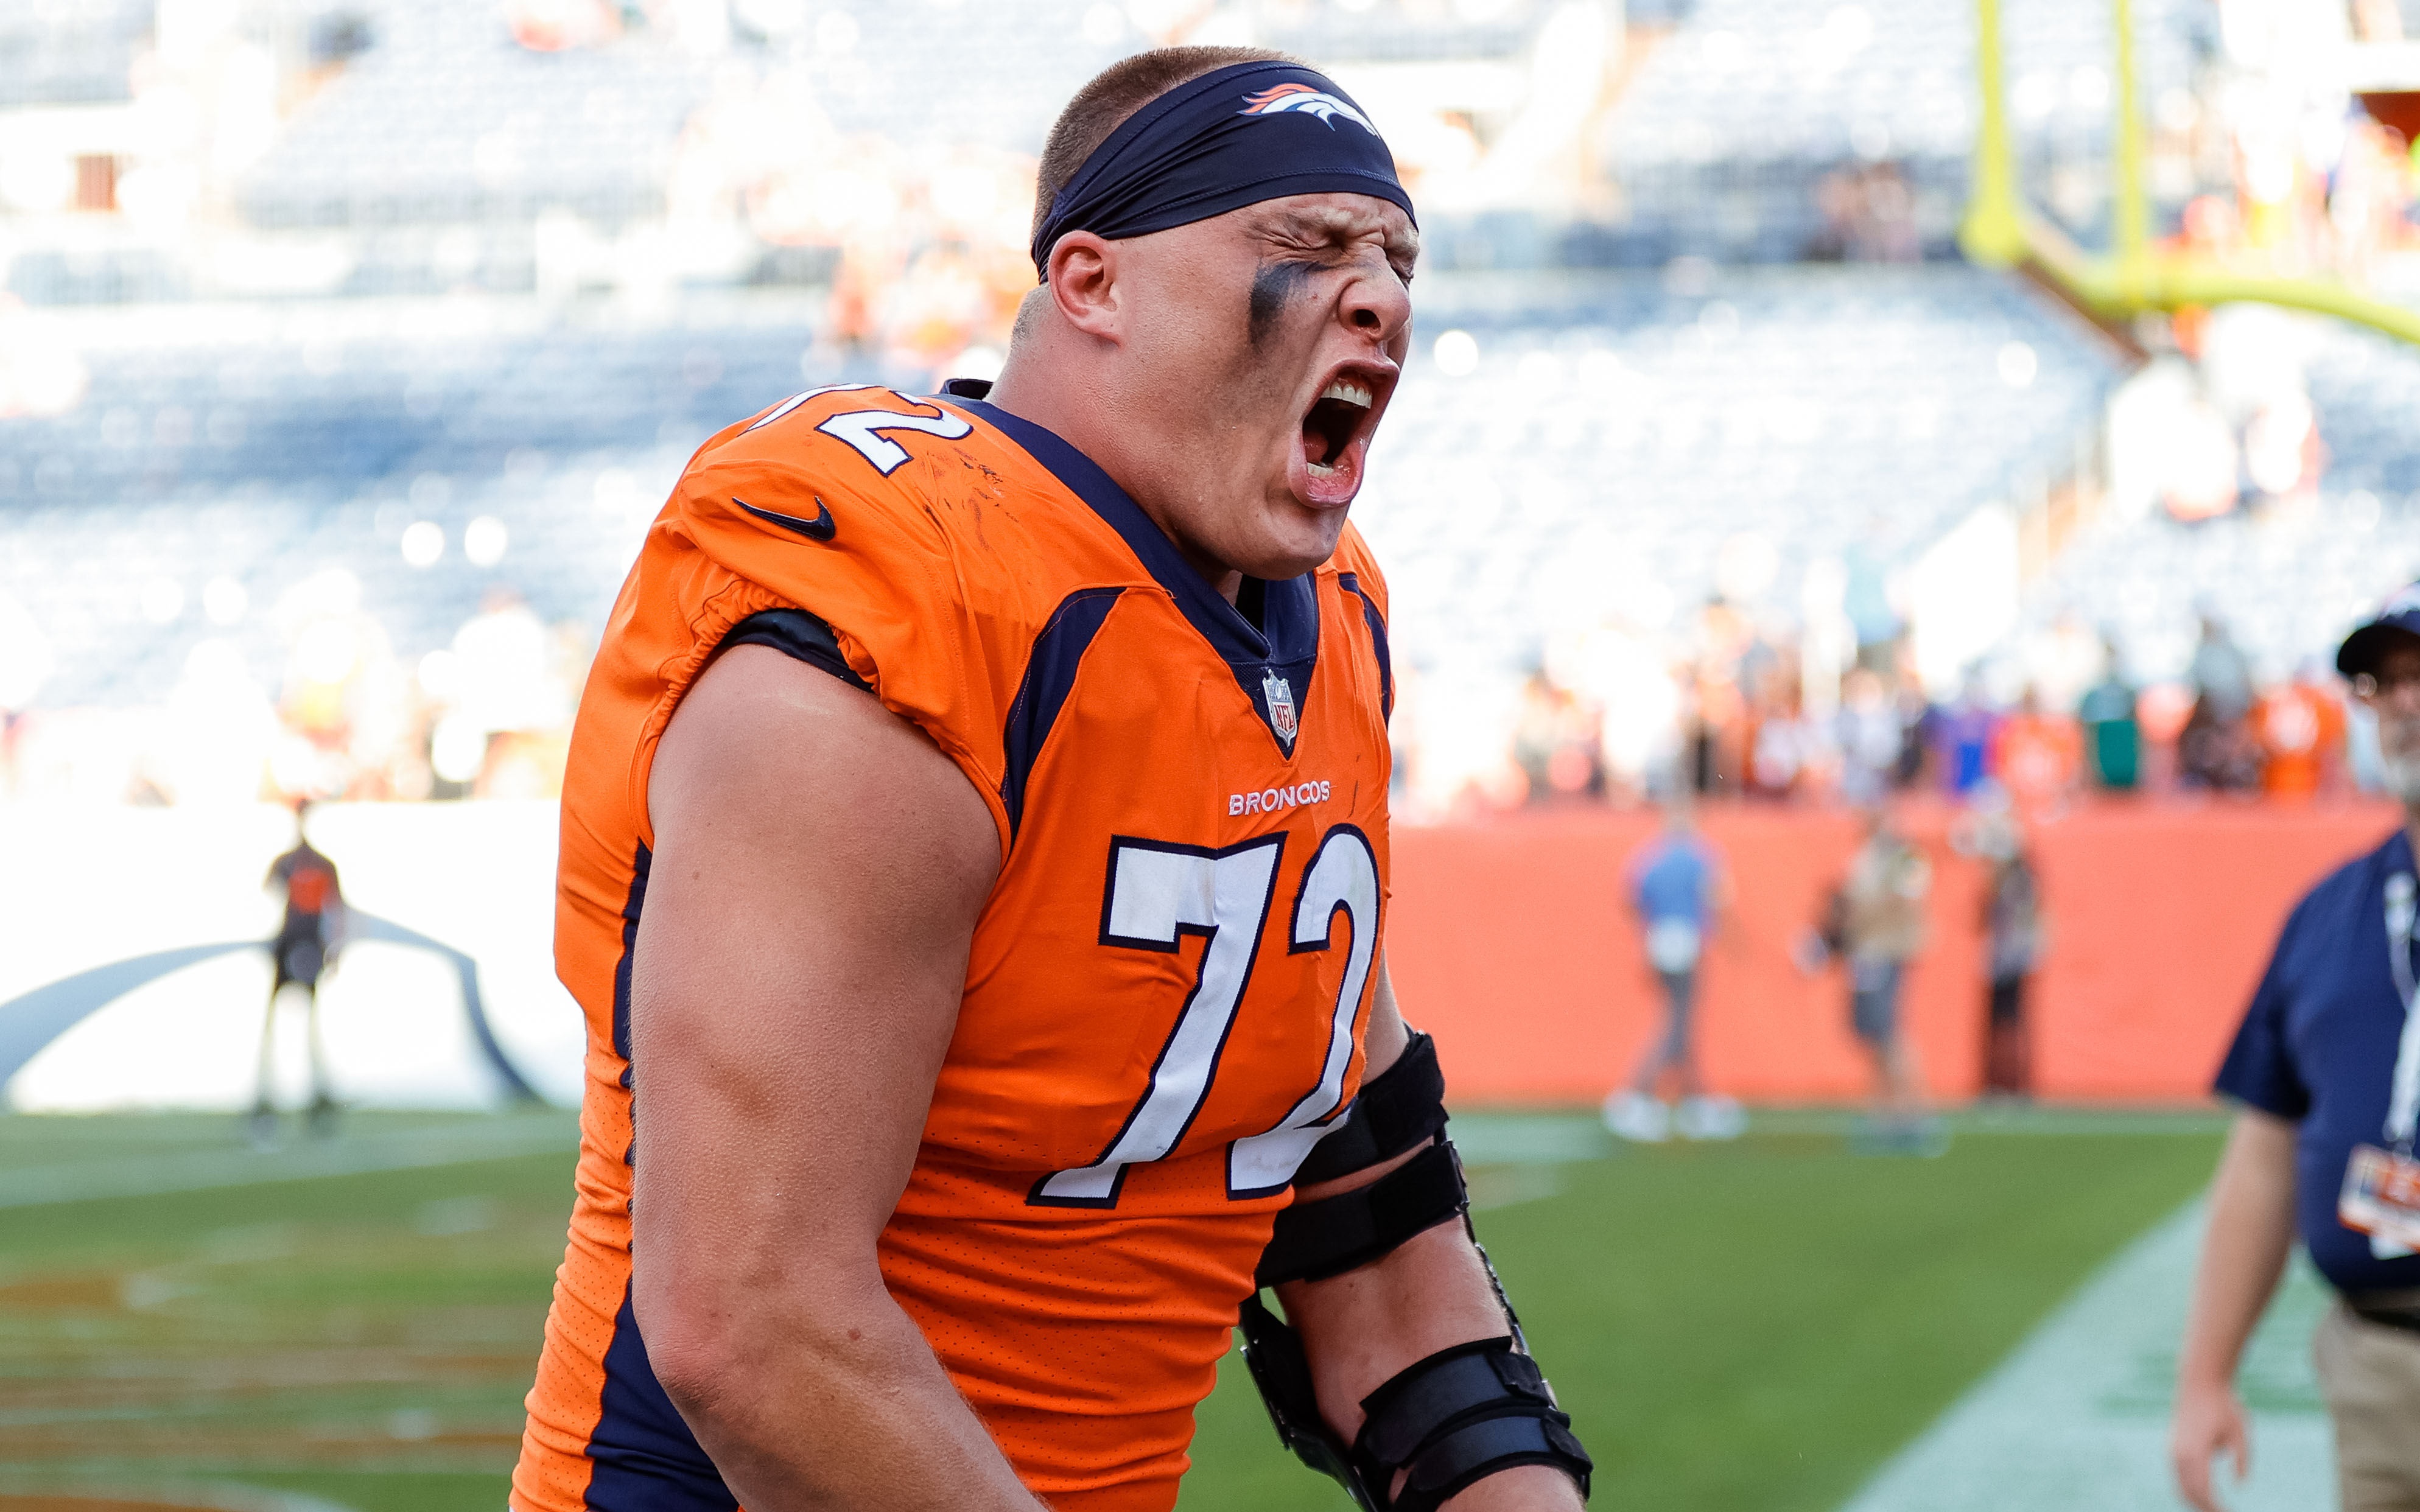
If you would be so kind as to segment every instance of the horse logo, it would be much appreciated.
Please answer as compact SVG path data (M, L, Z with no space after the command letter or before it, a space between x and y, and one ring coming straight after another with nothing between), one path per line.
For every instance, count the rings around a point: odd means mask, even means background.
M1246 97L1246 108L1237 114L1249 116L1269 116L1287 113L1311 114L1333 129L1334 118L1339 116L1348 118L1374 136L1379 134L1375 126L1351 103L1334 94L1320 91L1306 84L1291 81Z

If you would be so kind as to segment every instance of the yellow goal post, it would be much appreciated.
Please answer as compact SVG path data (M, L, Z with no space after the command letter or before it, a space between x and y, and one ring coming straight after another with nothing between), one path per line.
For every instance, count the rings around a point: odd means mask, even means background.
M1980 108L1970 196L1959 231L1960 247L1978 266L2016 270L2040 282L2117 334L2135 314L2248 301L2303 310L2366 326L2420 344L2420 311L2370 296L2336 279L2290 277L2226 266L2205 256L2164 251L2151 245L2145 183L2146 143L2137 77L2131 0L2112 0L2115 43L2116 112L2112 250L2106 254L2086 253L2023 202L2018 186L2006 103L1999 0L1977 0L1977 73Z

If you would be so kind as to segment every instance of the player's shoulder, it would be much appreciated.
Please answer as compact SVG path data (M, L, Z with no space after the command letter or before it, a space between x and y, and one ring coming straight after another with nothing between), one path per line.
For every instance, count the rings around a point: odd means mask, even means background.
M850 498L876 511L913 514L956 469L932 466L939 455L954 461L976 427L965 414L948 406L874 385L838 385L808 390L727 428L708 440L690 459L684 478L722 484L755 481L776 489L799 485Z
M951 401L912 396L880 386L849 385L809 390L715 435L691 457L676 493L676 508L694 538L744 572L758 556L785 556L806 543L845 557L983 559L1013 573L1047 569L1053 533L1037 526L1053 513L1029 507L1050 486L1047 472L993 427Z
M1388 612L1387 584L1374 554L1358 529L1348 520L1344 527L1335 550L1322 572L1333 573L1347 591L1358 593L1384 618Z

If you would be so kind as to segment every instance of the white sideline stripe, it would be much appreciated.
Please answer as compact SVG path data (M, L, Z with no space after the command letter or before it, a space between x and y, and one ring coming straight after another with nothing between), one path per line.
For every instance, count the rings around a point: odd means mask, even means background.
M575 1149L579 1141L576 1121L566 1114L513 1118L411 1132L352 1136L261 1152L238 1149L213 1149L169 1155L150 1155L0 1172L0 1210L443 1165Z
M2182 1505L2171 1483L2166 1447L2173 1372L2204 1216L2198 1197L2120 1252L1846 1504L1840 1512L2170 1512ZM2335 1505L2329 1433L2309 1361L2310 1332L2327 1303L2327 1289L2299 1255L2248 1351L2240 1385L2252 1412L2252 1476L2239 1489L2222 1467L2220 1492L2232 1512L2319 1512Z

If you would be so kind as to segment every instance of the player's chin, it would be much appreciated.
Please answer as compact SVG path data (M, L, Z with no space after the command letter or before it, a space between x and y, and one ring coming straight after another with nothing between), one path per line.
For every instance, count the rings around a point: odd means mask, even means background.
M1343 505L1322 506L1306 503L1289 488L1268 499L1261 516L1260 525L1251 553L1257 561L1236 563L1243 572L1269 580L1283 580L1316 569L1332 557L1348 516Z

